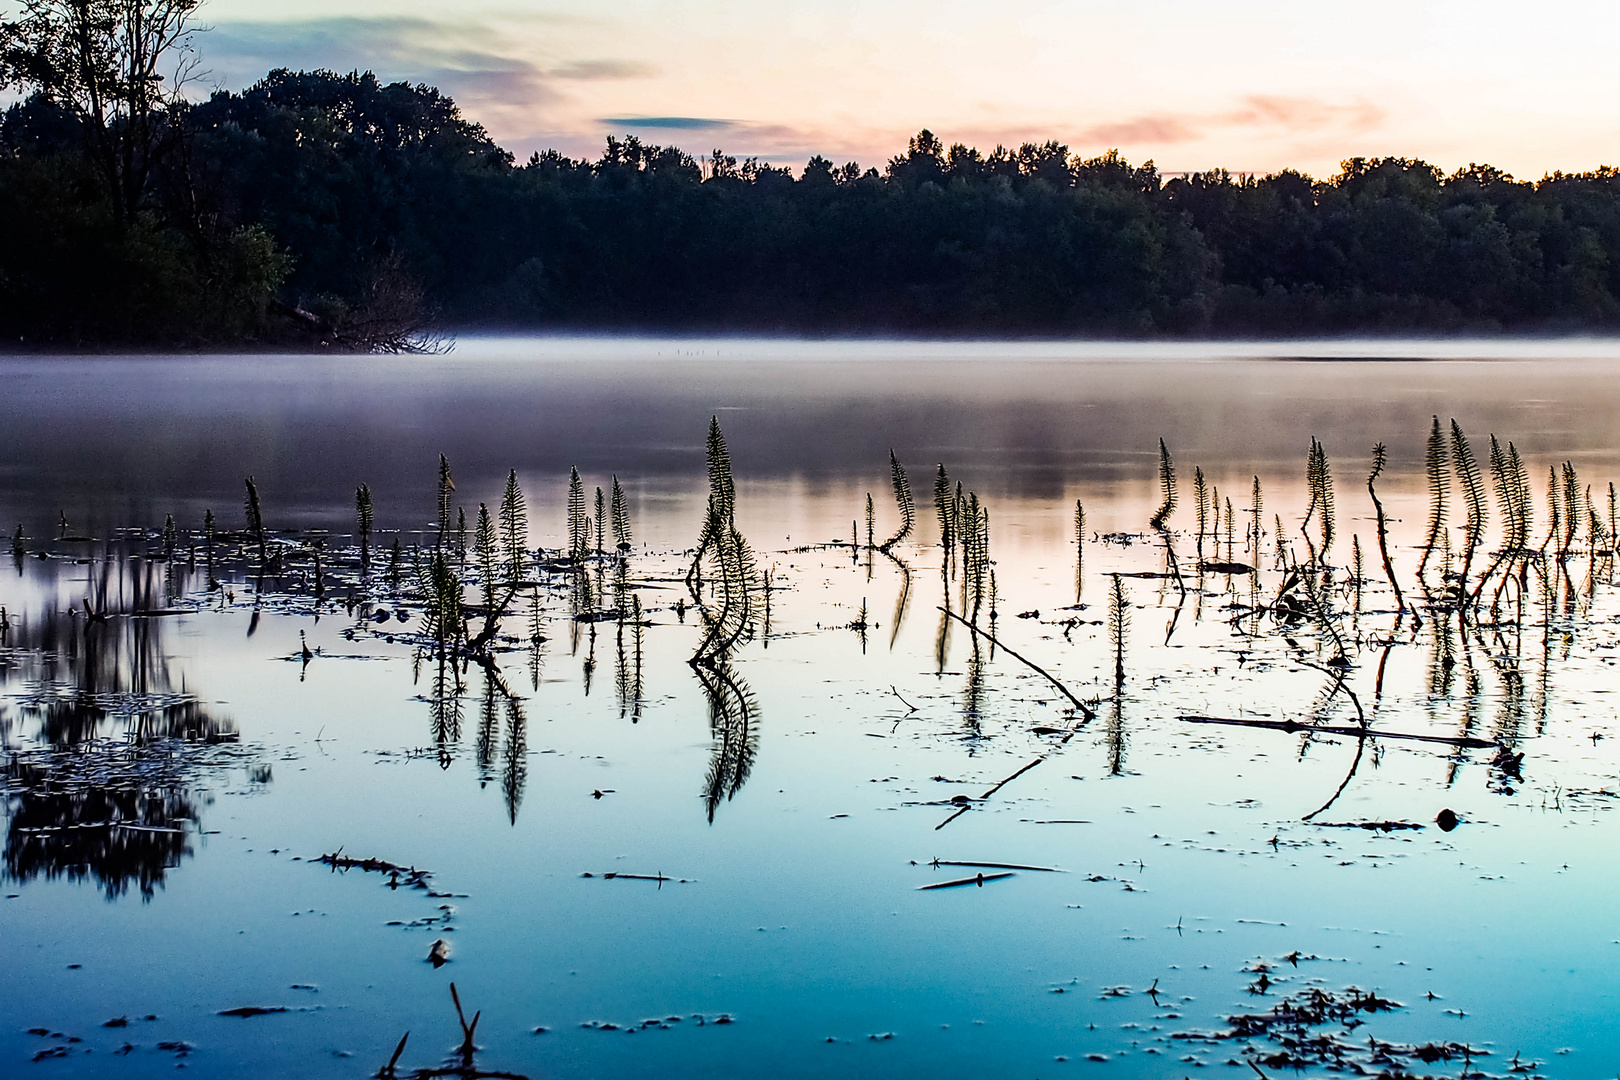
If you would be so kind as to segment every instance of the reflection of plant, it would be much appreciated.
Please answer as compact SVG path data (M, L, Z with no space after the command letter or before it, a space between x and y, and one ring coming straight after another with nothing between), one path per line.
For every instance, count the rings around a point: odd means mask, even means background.
M704 783L704 796L708 821L712 824L720 803L735 797L747 781L757 754L759 736L756 700L752 691L724 659L717 663L694 668L708 698L713 744L711 762Z

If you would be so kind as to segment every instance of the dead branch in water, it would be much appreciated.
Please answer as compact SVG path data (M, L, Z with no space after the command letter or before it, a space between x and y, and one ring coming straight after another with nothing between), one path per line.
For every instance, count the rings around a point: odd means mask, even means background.
M918 887L918 891L924 891L974 885L982 887L985 882L1009 878L1016 875L1010 871L988 875L981 873L971 877L942 882L933 883Z
M1301 732L1353 736L1359 738L1380 738L1437 743L1472 748L1488 748L1498 745L1492 741L1469 737L1393 732L1346 726L1320 726L1300 723L1290 720L1283 721L1214 717L1195 715L1180 715L1177 719L1183 722L1228 725L1276 730L1292 733Z
M1046 679L1060 692L1083 714L1085 721L1089 721L1095 718L1095 712L1072 693L1058 680L1048 672L1001 642L993 635L970 621L944 607L936 605L939 610L948 617L961 623L973 633L986 639L1015 659L1026 665Z

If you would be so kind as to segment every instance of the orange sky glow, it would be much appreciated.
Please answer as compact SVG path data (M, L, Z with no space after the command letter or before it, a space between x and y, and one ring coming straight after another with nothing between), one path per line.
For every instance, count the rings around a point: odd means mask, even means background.
M1347 156L1421 156L1446 170L1486 161L1526 179L1620 163L1620 109L1615 105L1613 53L1620 44L1620 5L1579 0L1545 0L1534 8L1492 0L1371 0L1329 7L1282 0L1031 0L1015 5L969 0L465 0L454 7L411 0L281 0L269 19L260 0L214 0L203 9L212 30L197 42L218 84L239 89L273 66L374 69L381 77L438 84L519 156L550 146L577 156L596 156L606 135L631 133L703 156L715 148L799 167L812 154L879 167L921 127L981 149L1056 138L1085 156L1116 147L1134 162L1151 159L1167 172L1210 168L1260 173L1290 167L1327 177Z

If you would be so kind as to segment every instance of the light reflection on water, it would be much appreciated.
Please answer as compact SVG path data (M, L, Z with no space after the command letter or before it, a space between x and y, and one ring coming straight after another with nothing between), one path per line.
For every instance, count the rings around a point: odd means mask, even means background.
M1550 1075L1607 1076L1614 1038L1610 843L1617 608L1603 586L1582 601L1586 556L1571 561L1570 613L1509 628L1460 626L1453 613L1397 620L1378 571L1364 483L1372 441L1389 443L1393 467L1379 489L1396 521L1394 558L1410 592L1424 516L1422 448L1431 412L1515 442L1538 471L1569 457L1598 497L1619 468L1611 371L1598 346L1585 355L1379 365L1183 358L1054 364L1035 346L977 366L938 351L901 363L845 362L862 347L820 346L750 367L711 359L520 362L522 346L500 342L429 362L282 358L21 362L0 393L8 412L0 507L35 537L142 524L142 540L71 548L92 563L24 558L0 589L13 625L3 658L7 747L63 749L112 736L128 761L155 747L174 768L129 806L12 802L9 823L148 815L162 850L137 853L9 842L0 929L24 995L6 1000L0 1054L16 1063L57 1041L21 1033L36 1026L86 1039L49 1068L88 1072L126 1040L138 1048L115 1066L135 1074L173 1070L178 1040L207 1073L372 1074L410 1028L408 1062L429 1063L457 1041L445 983L478 1009L485 1064L537 1075L936 1075L946 1070L1036 1076L1100 1066L1148 1077L1220 1064L1238 1051L1167 1039L1306 985L1374 987L1411 1007L1370 1029L1392 1040L1454 1039L1543 1060ZM545 593L540 648L520 608L499 664L512 701L481 670L414 654L393 597L349 610L341 536L332 539L325 610L309 615L309 571L289 549L287 578L255 614L245 569L220 556L230 595L205 590L205 571L158 560L164 514L195 530L206 507L238 529L241 475L255 474L272 527L348 529L356 482L377 492L379 526L421 541L441 449L456 467L458 504L494 503L510 466L528 490L532 539L557 547L569 463L594 487L616 473L629 492L638 547L630 562L649 626L572 622L564 577ZM1497 750L1186 723L1183 714L1351 725L1356 713L1332 684L1323 634L1243 615L1282 583L1268 536L1258 576L1207 574L1182 604L1170 578L1122 578L1131 602L1122 692L1106 622L1109 573L1163 570L1156 542L1088 543L1077 609L1072 502L1084 499L1090 532L1142 531L1154 505L1157 438L1166 438L1181 474L1180 557L1189 559L1193 465L1243 508L1255 474L1300 555L1305 447L1313 434L1326 443L1337 487L1340 565L1355 534L1369 555L1361 610L1338 623L1354 666L1346 679L1380 731L1501 740L1524 763L1492 766ZM687 667L703 630L676 602L703 511L703 429L718 411L738 477L738 523L773 576L771 629L716 669ZM1066 702L1033 672L942 619L937 603L962 604L960 580L945 586L929 489L935 460L986 500L1001 636L1101 713L1058 750ZM874 493L879 537L895 526L886 467L891 445L910 471L920 530L891 560L846 546ZM432 869L437 898L306 863L337 849ZM935 857L1061 867L967 889L920 893ZM1457 831L1370 832L1301 823L1344 783L1325 821L1429 821L1449 807L1466 821ZM118 612L190 599L220 610L91 624L61 615L84 598ZM1044 754L1042 763L944 827L957 794L976 796ZM1246 996L1257 958L1275 966L1272 998ZM249 1003L306 1010L242 1020L213 1015ZM454 947L438 972L423 959L438 937ZM1342 569L1330 602L1354 610ZM628 1035L645 1018L686 1018Z

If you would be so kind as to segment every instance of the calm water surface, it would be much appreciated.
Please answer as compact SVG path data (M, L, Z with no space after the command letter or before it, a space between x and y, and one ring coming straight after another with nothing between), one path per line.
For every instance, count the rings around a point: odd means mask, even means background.
M1579 531L1546 615L1535 587L1490 618L1423 606L1415 575L1428 512L1423 453L1431 416L1457 419L1483 463L1491 432L1523 453L1536 496L1535 544L1548 533L1547 469L1570 462L1602 525L1620 466L1620 346L1608 342L1181 346L1016 346L499 339L434 358L173 357L0 360L0 524L22 526L25 551L1 576L0 717L8 811L0 935L10 992L0 999L0 1074L372 1076L410 1031L400 1070L436 1065L461 1042L448 983L478 1021L479 1064L538 1077L632 1076L1251 1075L1244 1055L1276 1044L1200 1038L1307 988L1371 990L1405 1005L1344 1036L1488 1050L1474 1065L1504 1075L1516 1053L1542 1076L1609 1077L1620 1067L1616 701L1620 632L1608 540ZM499 680L424 652L408 552L431 543L439 453L452 463L457 508L495 507L510 468L528 496L529 537L553 562L504 622ZM737 483L736 523L771 576L770 617L718 680L687 664L703 632L683 579L705 513L705 432L712 415L723 425ZM570 465L592 490L623 484L635 540L624 571L648 625L574 619L576 576L560 568ZM932 490L936 463L988 507L998 638L1097 707L1082 725L1049 681L940 615L963 602L961 579L945 576ZM1326 447L1337 504L1329 623L1255 613L1286 585L1280 559L1307 559L1305 455L1313 435ZM205 510L239 531L244 476L254 475L285 569L256 599L250 566L222 539L212 591L200 536ZM1419 616L1399 615L1378 564L1366 482L1373 442L1388 444L1392 559ZM1194 466L1235 510L1234 544L1206 535L1204 559L1259 564L1259 574L1198 573ZM350 548L357 483L376 493L379 551L401 540L406 586L390 588L382 556L362 584ZM1171 521L1185 596L1146 524L1157 504L1159 438L1173 451L1181 503ZM889 450L907 467L919 525L888 557L863 549L868 492L878 541L897 529ZM427 890L311 861L337 850L431 871ZM918 887L975 872L931 859L1053 867L954 890ZM1122 685L1107 621L1114 572L1129 599ZM1338 733L1195 723L1193 716L1326 725ZM1373 730L1493 744L1354 737L1358 702ZM1246 544L1254 477L1265 493L1258 554ZM326 536L322 597L314 596L309 536ZM1450 542L1462 559L1461 490L1452 490ZM586 571L610 597L616 568L605 558ZM1486 549L1500 547L1500 510L1492 499ZM1351 699L1329 663L1343 643ZM1075 546L1074 501L1085 503L1085 545ZM162 528L173 515L176 554L164 560Z

